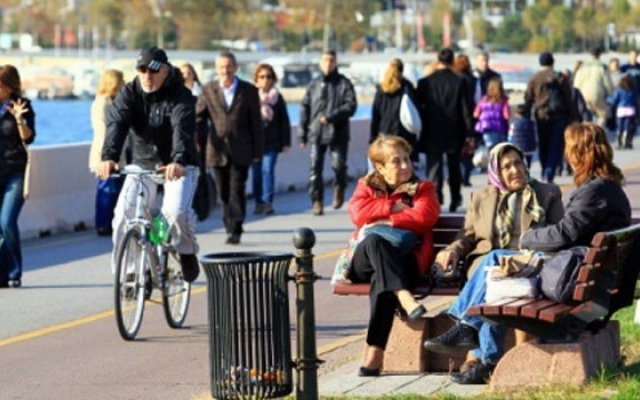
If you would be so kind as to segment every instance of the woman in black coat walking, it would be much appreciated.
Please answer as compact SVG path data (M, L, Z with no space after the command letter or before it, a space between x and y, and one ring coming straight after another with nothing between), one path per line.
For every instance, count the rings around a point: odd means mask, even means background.
M403 127L400 121L400 106L403 94L407 93L415 105L415 90L411 82L403 77L403 71L404 67L403 63L400 59L396 58L390 62L382 82L377 86L372 109L372 115L370 127L370 138L369 143L373 143L380 133L387 135L399 136L407 140L414 150L412 152L410 157L413 162L418 162L418 155L415 150L416 136Z

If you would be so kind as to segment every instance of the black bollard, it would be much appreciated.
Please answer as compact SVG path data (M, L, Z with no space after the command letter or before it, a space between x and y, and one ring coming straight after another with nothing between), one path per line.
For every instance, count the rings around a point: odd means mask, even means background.
M297 250L296 255L296 263L297 267L295 279L296 283L297 332L297 359L295 364L298 373L296 383L296 399L314 400L318 399L318 376L317 372L320 361L317 356L315 329L314 282L319 278L313 271L313 255L311 251L315 243L315 233L309 228L299 228L294 232L293 243Z

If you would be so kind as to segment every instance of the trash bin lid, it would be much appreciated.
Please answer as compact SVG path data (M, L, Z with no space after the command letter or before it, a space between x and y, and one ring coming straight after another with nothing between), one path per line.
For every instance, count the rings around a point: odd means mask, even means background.
M274 252L222 252L218 253L213 253L200 256L199 259L202 264L213 263L237 263L242 262L249 263L288 260L292 259L294 257L292 253Z

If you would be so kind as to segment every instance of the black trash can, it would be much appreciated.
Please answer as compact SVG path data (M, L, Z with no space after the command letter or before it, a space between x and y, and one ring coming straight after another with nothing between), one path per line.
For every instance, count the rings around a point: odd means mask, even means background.
M217 399L244 398L262 399L286 396L292 392L292 370L288 286L288 269L293 255L284 253L244 252L229 252L204 255L200 259L208 281L208 297L211 391L212 397Z

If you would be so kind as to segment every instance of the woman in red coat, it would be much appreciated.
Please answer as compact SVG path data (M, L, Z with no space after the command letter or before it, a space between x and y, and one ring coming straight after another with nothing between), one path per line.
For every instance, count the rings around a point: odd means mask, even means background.
M395 309L399 306L406 311L409 319L419 319L426 311L424 307L415 301L410 291L424 274L433 261L432 230L439 216L440 208L433 183L426 181L421 181L414 173L410 158L411 148L407 141L398 136L380 135L369 147L368 155L375 170L359 180L349 204L350 217L356 228L354 235L360 235L363 228L371 225L385 224L413 232L422 243L406 255L381 236L375 234L365 235L355 250L348 278L354 282L371 282L370 301L370 317L367 335L368 348L364 364L359 371L360 376L379 376L385 349L392 325Z

